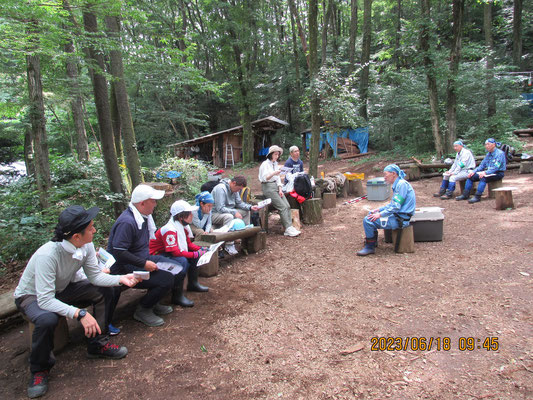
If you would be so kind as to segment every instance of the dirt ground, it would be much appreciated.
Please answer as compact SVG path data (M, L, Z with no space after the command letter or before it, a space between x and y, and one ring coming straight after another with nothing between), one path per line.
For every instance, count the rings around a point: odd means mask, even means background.
M323 210L324 224L304 227L300 238L283 237L276 213L271 218L266 250L252 255L224 259L219 276L200 280L210 287L210 292L189 294L196 304L192 309L177 308L160 328L147 328L131 318L134 303L121 300L119 325L123 332L113 340L130 349L124 361L86 360L84 343L78 332L70 346L58 355L46 398L67 399L356 399L533 399L533 192L533 175L519 175L515 169L506 175L505 183L519 188L513 192L516 209L496 212L493 200L485 199L476 205L432 198L441 180L436 178L412 182L417 195L417 206L439 206L444 208L444 238L438 242L416 242L414 254L395 254L391 244L384 243L381 233L376 256L356 257L363 240L362 220L368 210L384 203L364 201L344 206L339 198L335 209ZM0 399L26 398L28 344L24 324L1 334ZM326 162L326 175L335 171L364 171L377 177L385 163L377 164L377 169L345 162ZM413 339L403 350L371 349L374 337ZM416 350L417 337L433 343L431 350ZM495 338L499 348L488 350L482 347L486 338ZM256 181L257 169L239 171ZM461 347L472 344L473 348L461 351Z

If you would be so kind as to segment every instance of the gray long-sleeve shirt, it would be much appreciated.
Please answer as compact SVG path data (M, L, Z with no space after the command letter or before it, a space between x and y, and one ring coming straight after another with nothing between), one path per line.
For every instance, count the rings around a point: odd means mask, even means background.
M78 270L82 267L89 280L93 285L106 287L119 285L120 275L109 275L102 272L98 266L94 245L90 243L85 245L86 256L79 260L72 258L72 253L67 252L60 243L50 241L39 248L33 255L29 261L14 292L14 297L18 298L28 294L37 296L38 305L41 309L56 313L73 319L78 308L62 302L56 298L55 294L64 290L72 280Z
M475 159L471 151L465 148L464 147L461 151L456 154L456 157L449 171L452 174L457 174L463 171L473 170L475 167Z
M212 194L214 198L214 212L219 213L229 213L233 215L237 212L236 207L244 210L250 210L253 205L243 202L238 192L232 192L229 186L230 179L224 179L212 190Z

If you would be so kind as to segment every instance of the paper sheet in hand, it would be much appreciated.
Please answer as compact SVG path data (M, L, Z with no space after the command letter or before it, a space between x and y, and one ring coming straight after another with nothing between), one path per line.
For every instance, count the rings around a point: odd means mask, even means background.
M286 167L284 166L280 168L281 173L286 174L291 173L293 169L292 167Z
M257 205L258 208L260 209L272 203L272 199L268 198L264 200L259 202Z
M106 268L110 268L116 261L114 257L108 252L104 249L103 248L99 248L97 252L97 257L100 269Z
M158 262L157 265L158 269L167 271L175 275L179 274L182 270L183 269L181 265L171 263L163 262Z
M197 263L197 266L200 266L209 263L213 255L218 256L216 253L218 252L218 248L225 242L223 242L222 241L217 243L210 246L208 251L200 257Z

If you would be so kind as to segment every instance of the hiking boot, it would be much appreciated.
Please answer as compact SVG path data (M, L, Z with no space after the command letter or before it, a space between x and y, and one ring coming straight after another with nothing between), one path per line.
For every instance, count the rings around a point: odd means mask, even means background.
M87 357L91 359L101 358L112 359L120 359L125 357L128 353L127 348L123 346L119 346L108 342L104 345L96 349L88 349L87 353Z
M366 238L365 241L365 245L363 249L356 253L359 256L366 256L371 254L375 254L376 240L376 238Z
M35 398L43 396L47 392L48 388L48 376L49 372L45 370L40 372L33 373L31 377L27 392L29 398Z
M444 195L440 196L440 199L444 200L448 200L453 198L453 192L449 191L446 191L446 193Z
M157 303L153 308L153 312L157 315L162 316L160 315L165 315L169 314L173 312L173 310L172 306L168 305L163 305L159 303Z
M439 192L433 194L433 197L440 197L444 195L446 191L446 189L441 187L439 190Z
M475 194L474 197L467 201L471 204L476 203L481 201L481 194Z
M108 327L108 332L110 336L114 336L119 334L121 331L120 329L111 324L109 324Z
M195 303L183 295L183 284L185 275L180 274L175 277L173 289L172 288L171 302L182 307L193 307Z
M285 230L284 234L285 236L294 237L295 237L301 234L301 232L292 226L290 226Z
M153 327L160 326L164 324L164 320L158 316L154 313L153 308L149 308L143 307L140 304L135 311L133 317L134 319L143 323L148 326Z

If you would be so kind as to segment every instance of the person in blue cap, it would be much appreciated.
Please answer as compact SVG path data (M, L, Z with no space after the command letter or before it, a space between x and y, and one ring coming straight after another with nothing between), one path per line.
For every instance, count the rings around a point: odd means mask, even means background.
M391 202L385 206L370 211L363 221L363 226L366 238L364 248L357 253L358 256L365 256L375 253L375 248L377 243L378 229L398 229L408 226L410 219L415 213L416 201L415 193L410 183L404 179L405 173L396 164L391 164L384 168L384 178L387 183L392 184L393 194Z
M466 180L468 177L469 172L475 168L475 160L471 151L465 148L463 142L460 140L456 140L453 145L454 149L457 153L454 161L450 169L443 173L443 179L438 193L434 193L434 197L439 197L444 200L452 198L456 186L456 182Z
M479 181L477 190L473 198L469 200L469 203L476 203L480 201L484 190L487 183L503 179L506 168L506 156L504 152L497 148L495 139L490 138L485 141L485 146L487 153L480 165L468 174L468 178L465 184L465 189L462 195L455 198L459 201L468 199L474 182Z
M210 192L204 191L195 196L196 206L198 206L198 210L193 212L193 216L192 223L189 225L195 237L212 231L212 211L214 204L214 199Z

